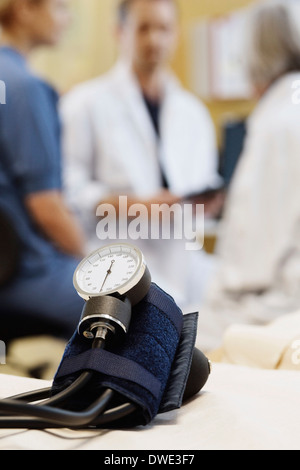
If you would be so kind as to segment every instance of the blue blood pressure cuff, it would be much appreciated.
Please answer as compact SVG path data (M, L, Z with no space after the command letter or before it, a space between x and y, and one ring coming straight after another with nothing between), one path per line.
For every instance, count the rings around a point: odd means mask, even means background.
M99 395L106 388L114 390L122 403L128 401L136 405L136 412L119 425L130 426L146 425L151 422L158 413L170 411L181 407L191 367L196 338L198 315L194 314L184 315L173 299L156 285L152 284L146 297L137 305L133 307L131 321L128 333L120 340L111 345L107 345L105 349L91 349L91 343L76 332L71 339L66 348L60 365L54 378L52 389L53 395L65 389L84 371L88 370L94 372L92 380L88 386L69 406L78 409L83 409L90 405Z

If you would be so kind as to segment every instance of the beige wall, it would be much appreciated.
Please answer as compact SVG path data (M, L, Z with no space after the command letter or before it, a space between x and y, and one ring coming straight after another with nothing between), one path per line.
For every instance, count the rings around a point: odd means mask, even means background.
M35 56L33 62L34 67L44 76L51 81L62 93L70 89L73 85L96 76L108 70L114 62L116 55L116 44L114 40L114 15L116 0L72 0L73 22L60 48L50 51L41 50ZM239 8L249 5L254 0L179 0L181 12L181 27L182 31L180 44L173 64L173 68L185 86L189 89L189 33L194 22L204 17L222 15ZM253 107L253 103L246 101L222 102L218 101L206 102L214 120L220 141L220 126L228 113L233 113L239 116L246 116Z
M36 53L33 62L38 71L55 84L61 92L65 92L75 84L88 79L106 71L113 63L116 53L116 47L113 35L114 35L113 27L114 7L115 0L71 0L73 16L72 24L63 41L59 48L50 51L46 50L42 50Z
M215 16L221 16L227 14L232 11L245 7L253 3L253 0L178 0L181 8L182 18L182 29L181 42L178 49L177 55L174 62L174 69L177 73L186 87L189 88L189 66L188 62L190 59L189 51L190 52L189 44L190 30L194 23L200 19ZM216 128L219 144L222 145L222 136L221 131L223 123L228 115L235 116L238 118L243 118L249 115L256 103L249 101L210 101L206 103L213 118Z

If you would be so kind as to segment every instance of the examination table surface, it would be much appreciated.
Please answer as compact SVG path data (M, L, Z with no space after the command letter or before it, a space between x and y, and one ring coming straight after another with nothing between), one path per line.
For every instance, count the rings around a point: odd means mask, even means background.
M179 410L159 415L149 426L127 430L98 430L76 431L57 429L43 431L31 430L0 430L0 450L103 450L107 451L128 450L274 450L300 450L300 408L299 404L300 390L300 375L298 371L264 370L213 362L211 376L203 390L198 396L187 403ZM23 392L50 386L51 382L0 374L0 398L12 396Z

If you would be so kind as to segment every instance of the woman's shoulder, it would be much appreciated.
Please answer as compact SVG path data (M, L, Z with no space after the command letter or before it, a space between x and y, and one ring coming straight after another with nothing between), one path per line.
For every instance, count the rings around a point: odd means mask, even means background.
M24 102L27 97L30 101L34 96L42 98L42 96L47 96L47 100L50 95L55 101L59 98L54 88L44 80L36 75L30 68L24 58L13 50L9 50L5 48L0 48L0 79L5 83L8 100L8 102L15 103L15 99L19 100L21 97Z
M263 130L271 132L283 130L287 127L289 128L293 128L294 124L299 125L300 115L300 99L298 104L295 101L295 90L293 87L297 78L300 86L300 74L288 74L274 83L261 99L249 120L249 125L257 128L258 126Z

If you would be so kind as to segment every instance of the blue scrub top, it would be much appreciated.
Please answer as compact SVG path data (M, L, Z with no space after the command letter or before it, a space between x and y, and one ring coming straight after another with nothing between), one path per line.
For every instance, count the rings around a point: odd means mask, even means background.
M57 110L58 96L52 87L32 74L27 65L25 58L13 49L3 46L0 50L0 79L6 84L6 104L0 104L0 207L11 219L18 233L22 246L21 275L30 276L45 272L60 254L56 249L39 231L30 218L24 206L24 200L28 195L43 191L62 189L61 173L60 124Z

